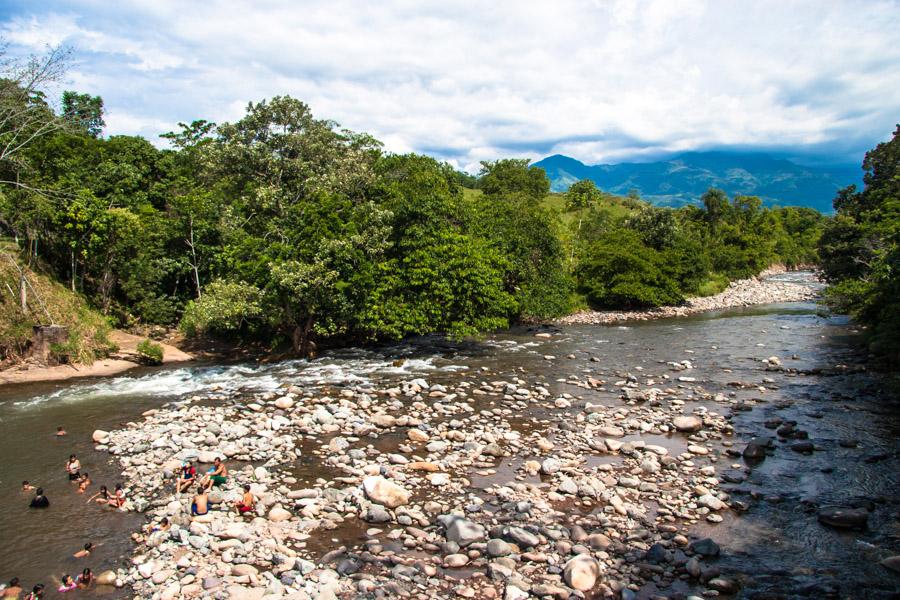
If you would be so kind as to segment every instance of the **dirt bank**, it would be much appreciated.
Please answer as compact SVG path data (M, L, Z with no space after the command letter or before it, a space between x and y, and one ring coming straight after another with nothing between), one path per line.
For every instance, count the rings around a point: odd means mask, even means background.
M0 385L6 384L29 383L44 381L58 381L81 377L99 377L119 374L140 365L136 347L144 338L115 329L110 336L111 340L119 346L119 351L109 358L96 361L89 365L78 364L47 367L26 363L9 368L0 372ZM194 356L168 344L160 343L164 350L163 360L164 364L194 360Z

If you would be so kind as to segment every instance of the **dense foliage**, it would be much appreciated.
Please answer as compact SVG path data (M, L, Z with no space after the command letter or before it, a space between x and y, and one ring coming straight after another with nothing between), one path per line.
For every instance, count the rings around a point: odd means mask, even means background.
M465 335L507 326L516 320L554 317L570 311L579 294L594 306L634 308L676 303L691 294L715 291L730 279L755 274L773 262L804 263L816 261L815 243L824 218L811 209L762 209L757 198L728 198L713 189L704 198L704 208L658 209L633 198L615 199L588 182L575 183L565 199L565 207L554 208L545 172L520 158L485 162L477 179L426 156L385 154L377 140L314 117L306 104L286 96L249 104L243 119L218 125L199 119L165 135L171 148L162 150L139 136L103 136L103 101L86 93L65 92L59 114L50 109L31 73L58 73L35 62L0 81L0 166L0 229L31 267L44 269L117 325L179 324L189 335L207 333L288 343L305 354L319 339L367 341L435 332ZM51 54L46 60L54 66L61 56Z
M571 210L581 206L575 238L574 269L579 289L590 305L602 308L649 308L679 303L689 296L717 293L731 280L753 276L774 263L781 263L789 267L812 264L817 261L816 244L826 219L814 209L792 207L771 209L763 208L758 198L737 196L731 200L720 190L712 189L703 195L703 208L690 206L677 209L655 207L638 202L624 215L615 216L597 208L595 200L584 201L566 198ZM579 197L590 192L590 187L576 184Z
M894 364L900 363L900 124L889 141L882 143L866 154L864 161L864 189L858 192L854 186L842 190L834 201L836 216L825 229L819 245L823 275L832 284L828 291L828 302L841 312L848 312L871 327L872 350Z

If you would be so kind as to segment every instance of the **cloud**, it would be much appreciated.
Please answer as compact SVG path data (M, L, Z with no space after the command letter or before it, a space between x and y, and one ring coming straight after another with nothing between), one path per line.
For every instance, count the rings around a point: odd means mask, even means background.
M559 151L589 163L637 159L685 150L740 147L858 162L864 150L889 135L900 112L900 46L894 42L900 23L898 2L758 2L679 0L615 1L587 0L425 3L403 0L367 3L344 0L298 2L269 0L251 3L228 0L188 3L171 0L117 2L59 0L40 3L17 2L0 11L0 30L18 51L34 50L46 43L70 43L78 53L71 77L79 90L102 95L109 112L108 133L142 134L151 138L181 122L203 117L217 122L239 118L247 102L286 93L306 101L317 115L378 136L389 150L429 152L470 170L481 160L509 156L539 157Z

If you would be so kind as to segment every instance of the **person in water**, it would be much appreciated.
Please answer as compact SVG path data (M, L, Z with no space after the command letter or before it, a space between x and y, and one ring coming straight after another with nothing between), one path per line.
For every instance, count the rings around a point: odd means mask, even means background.
M99 492L88 499L87 503L94 501L99 504L110 504L110 496L108 492L107 486L101 485Z
M62 426L58 426L55 435L58 437L66 436L68 434L67 433Z
M33 491L35 488L35 486L30 484L29 481L26 480L22 482L22 490L25 491Z
M2 598L18 598L23 590L19 584L19 580L16 576L9 581L9 582L5 588L4 587Z
M244 493L241 501L236 503L236 507L239 514L245 514L254 510L255 504L255 498L251 491L251 486L247 484L243 485Z
M44 596L44 590L45 586L39 583L32 587L32 591L26 596L24 600L41 600Z
M71 454L66 465L66 469L70 481L76 481L80 479L80 473L81 465L75 454Z
M77 588L77 584L70 575L63 575L60 585L57 592L63 593L71 591Z
M80 550L73 554L73 558L84 558L90 555L94 548L94 544L90 542L84 543L83 550Z
M208 513L208 491L202 486L198 485L197 490L192 502L191 509L191 516L201 516Z
M228 473L227 468L221 458L215 457L214 463L207 476L206 486L207 492L214 486L219 487L226 482Z
M37 488L34 497L31 501L29 507L32 508L48 508L50 505L48 498L43 494L43 488Z
M178 493L182 493L190 488L192 484L196 481L196 476L197 472L195 467L188 461L184 461L181 472L176 485Z
M124 507L126 500L126 494L121 484L117 482L116 486L115 491L109 502L110 505L115 507L120 508Z
M78 493L84 493L89 486L90 486L92 482L87 471L81 475L81 478L79 484Z
M85 568L80 575L76 578L76 582L77 586L81 589L87 589L93 582L94 576L90 568Z

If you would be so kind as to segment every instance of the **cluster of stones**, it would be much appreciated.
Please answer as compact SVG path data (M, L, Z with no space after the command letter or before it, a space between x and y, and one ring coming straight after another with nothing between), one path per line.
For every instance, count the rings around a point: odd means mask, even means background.
M719 483L743 480L746 467L731 463L720 477L716 465L726 462L732 429L727 417L706 407L713 403L735 407L734 394L708 394L689 374L693 366L688 360L669 363L655 376L599 375L530 383L520 378L481 382L477 372L446 386L417 379L391 387L358 384L323 395L293 387L254 396L250 402L223 396L198 398L145 413L143 421L114 432L94 432L98 448L116 456L129 483L129 507L148 514L147 530L134 536L138 545L130 568L107 574L145 598L311 598L403 596L422 598L632 597L647 582L663 589L681 579L709 594L734 591L737 584L708 561L720 553L712 539L691 539L692 525L720 523L730 511L747 508L725 492ZM228 484L210 495L214 508L208 515L189 518L190 494L175 496L173 482L182 460L212 461L220 455L232 468ZM229 506L240 498L242 484L249 484L258 501L256 515L240 516ZM293 466L306 460L315 463L308 477ZM151 531L165 516L173 524L169 532ZM584 401L580 389L610 402ZM552 394L550 388L568 388L574 393Z
M689 298L682 305L665 307L642 311L582 311L561 318L557 322L564 325L581 324L607 324L625 321L641 321L661 318L685 316L708 311L772 303L809 301L817 298L818 292L812 287L789 282L769 280L758 278L752 278L731 282L723 292L712 296Z

